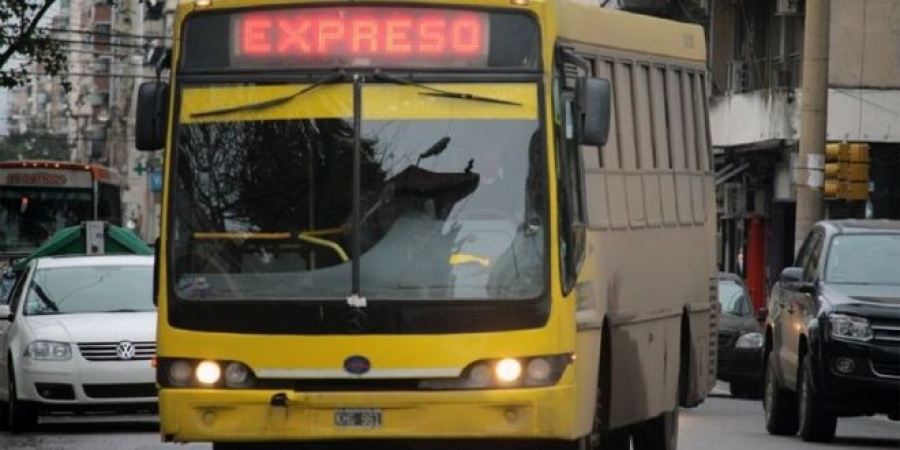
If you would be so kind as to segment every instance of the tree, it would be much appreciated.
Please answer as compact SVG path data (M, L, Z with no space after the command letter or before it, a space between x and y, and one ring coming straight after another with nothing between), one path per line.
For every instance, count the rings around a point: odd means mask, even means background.
M53 38L49 30L38 26L56 0L0 0L0 87L12 87L24 84L29 74L29 68L33 64L40 65L45 73L52 76L65 74L67 59L61 48L59 40ZM70 88L68 82L63 80L61 84L66 89Z
M44 131L27 131L23 133L14 133L0 141L0 161L24 159L34 159L67 161L69 157L69 150L66 134L55 134Z

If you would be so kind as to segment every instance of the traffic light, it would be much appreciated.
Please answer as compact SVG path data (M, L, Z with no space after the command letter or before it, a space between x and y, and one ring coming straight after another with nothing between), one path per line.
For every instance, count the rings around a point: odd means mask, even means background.
M840 172L840 161L843 150L848 144L831 143L826 145L825 156L826 162L824 168L824 173L823 196L827 199L839 199L841 191Z
M826 162L824 170L823 196L827 199L840 199L848 201L863 201L868 199L869 169L869 145L862 143L833 143L827 144L825 152Z

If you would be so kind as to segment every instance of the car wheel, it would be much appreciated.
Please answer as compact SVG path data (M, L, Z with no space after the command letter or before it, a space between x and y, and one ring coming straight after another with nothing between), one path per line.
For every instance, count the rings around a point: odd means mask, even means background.
M12 434L16 434L32 430L37 424L37 415L35 410L30 404L21 402L18 398L17 393L17 388L14 373L11 367L8 384L9 396L7 412L7 421L9 430Z
M9 421L9 401L0 401L0 431L8 431L10 422Z
M742 398L746 396L746 391L745 386L743 382L734 381L729 384L729 389L732 397L737 398Z
M773 435L794 435L798 429L798 416L796 396L787 389L780 388L777 384L775 361L775 354L773 350L768 356L765 373L763 404L764 408L766 430Z
M757 381L738 381L730 384L730 391L733 397L737 398L754 399L758 399L762 398L763 392L763 387L761 382Z
M837 419L835 415L825 411L824 406L812 386L812 368L809 354L803 358L801 369L799 392L799 432L802 439L809 442L831 442L835 435Z

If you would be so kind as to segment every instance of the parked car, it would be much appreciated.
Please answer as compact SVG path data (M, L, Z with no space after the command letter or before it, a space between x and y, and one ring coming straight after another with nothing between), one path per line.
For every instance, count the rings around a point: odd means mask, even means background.
M772 435L790 435L798 432L805 441L830 441L835 436L837 417L884 414L893 420L900 420L900 222L875 220L863 221L821 221L812 227L796 257L795 267L785 268L770 294L766 321L765 350L766 361L764 402L766 428Z
M718 325L717 372L718 378L729 383L732 397L760 398L762 394L762 377L763 371L762 348L763 340L762 329L751 304L749 293L743 281L738 275L729 273L720 273L718 279L718 299L720 312Z
M31 260L20 273L10 294L0 306L0 385L0 426L15 433L30 429L37 424L38 415L49 413L154 413L157 409L155 373L150 361L155 355L155 333L156 309L152 300L153 257L132 255L97 255L44 257Z

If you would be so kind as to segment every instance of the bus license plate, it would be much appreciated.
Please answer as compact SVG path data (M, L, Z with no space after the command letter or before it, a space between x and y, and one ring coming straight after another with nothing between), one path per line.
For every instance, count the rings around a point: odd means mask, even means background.
M334 412L334 426L340 428L379 428L382 424L382 413L380 409L339 409Z

